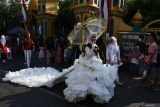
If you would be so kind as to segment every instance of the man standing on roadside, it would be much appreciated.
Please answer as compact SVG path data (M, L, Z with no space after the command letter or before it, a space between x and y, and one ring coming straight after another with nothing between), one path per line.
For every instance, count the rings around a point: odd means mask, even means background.
M31 59L32 49L36 48L34 47L34 43L32 39L30 38L30 34L31 33L27 32L27 35L22 42L24 51L25 60L25 64L27 64L27 67L30 67Z

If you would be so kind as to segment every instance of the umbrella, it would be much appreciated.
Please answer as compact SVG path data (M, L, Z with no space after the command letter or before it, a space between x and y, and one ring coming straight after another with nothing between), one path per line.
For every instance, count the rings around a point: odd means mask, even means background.
M21 35L25 34L25 30L23 28L15 27L13 28L6 33L10 35L15 34Z
M96 33L97 39L105 32L107 25L107 21L106 19L94 18L95 19L90 19L83 23L78 23L78 24L74 26L74 28L69 35L69 37L68 38L72 45L73 44L80 45L80 44L84 45L84 43L86 43L88 38L89 38L93 35L90 35L94 33L95 35Z

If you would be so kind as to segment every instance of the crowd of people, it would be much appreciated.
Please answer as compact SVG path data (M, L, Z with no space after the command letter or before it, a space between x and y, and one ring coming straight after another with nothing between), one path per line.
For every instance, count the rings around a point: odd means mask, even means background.
M36 39L32 38L32 34L31 36L29 32L26 33L28 34L19 36L15 35L1 35L0 42L0 57L2 61L2 63L5 63L10 60L15 59L18 55L24 56L24 64L28 67L30 67L31 63L31 59L33 58L33 53L35 58L36 57L38 58L40 62L44 62L48 64L54 62L58 65L62 64L62 62L67 61L69 61L64 59L64 51L66 47L67 49L67 43L68 43L67 39L61 38L53 40L53 39L48 37L42 36Z
M144 40L140 40L136 43L135 44L134 48L133 53L130 57L131 57L131 62L129 68L129 73L132 75L138 75L142 76L142 79L147 81L148 85L145 87L150 88L152 89L155 84L156 84L157 80L157 78L158 74L157 76L158 68L157 70L158 63L157 65L158 50L157 37L155 33L151 33L149 37L149 41L150 43L148 47L147 49L147 47L143 41Z

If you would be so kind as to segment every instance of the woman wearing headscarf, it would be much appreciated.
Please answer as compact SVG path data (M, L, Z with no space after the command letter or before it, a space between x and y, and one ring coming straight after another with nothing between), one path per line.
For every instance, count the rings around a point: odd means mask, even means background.
M106 49L106 56L107 64L114 65L112 66L116 66L119 67L117 65L121 64L120 54L120 50L118 44L117 43L117 39L115 37L111 37L110 40L110 41ZM122 84L119 80L118 70L117 69L116 78L115 84L119 85L123 85Z

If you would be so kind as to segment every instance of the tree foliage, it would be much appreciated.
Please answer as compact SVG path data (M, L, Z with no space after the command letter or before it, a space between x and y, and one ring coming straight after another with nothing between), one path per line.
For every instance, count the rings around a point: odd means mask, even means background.
M153 20L160 19L160 0L132 0L128 1L128 7L127 11L128 9L127 18L125 18L129 20L125 20L129 23L130 23L133 17L138 10L139 9L141 14L142 14L143 17L142 22L143 20L143 25L147 24L148 23Z
M10 16L20 16L22 14L21 11L21 7L19 3L19 0L10 0L9 10Z
M14 18L18 17L16 16L21 16L21 8L19 4L19 0L0 0L0 14L1 18L0 19L0 23L1 27L0 28L0 32L5 32L5 31L11 24L11 22L14 22Z
M67 0L63 1L59 1L58 5L59 9L58 12L58 16L56 18L55 25L56 31L58 35L65 35L69 33L73 28L74 22L74 13L72 9L71 8L72 0Z

